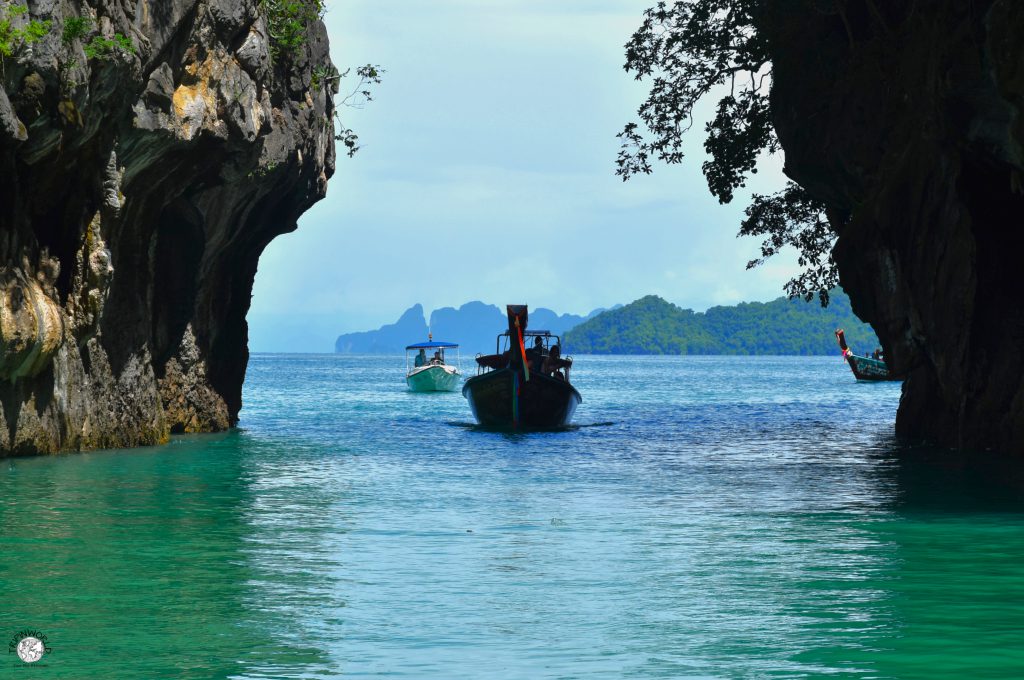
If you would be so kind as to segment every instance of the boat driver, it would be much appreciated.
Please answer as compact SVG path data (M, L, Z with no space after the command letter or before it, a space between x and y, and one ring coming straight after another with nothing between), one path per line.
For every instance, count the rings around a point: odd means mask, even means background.
M415 367L420 367L426 364L427 362L425 351L422 347L415 358L415 362L414 363Z
M535 338L534 346L526 351L526 358L529 363L530 370L540 372L544 358L543 338L537 335Z

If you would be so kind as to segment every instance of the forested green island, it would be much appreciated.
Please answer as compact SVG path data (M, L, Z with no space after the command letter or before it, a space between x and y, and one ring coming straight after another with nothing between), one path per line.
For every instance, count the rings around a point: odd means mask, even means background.
M654 295L649 295L617 309L606 311L572 328L563 339L566 350L574 354L824 355L839 352L834 332L838 328L844 328L851 349L862 354L880 345L870 326L862 322L853 312L847 295L837 288L831 292L829 306L823 309L817 301L789 300L783 297L767 303L753 302L729 306L712 307L703 313L681 308Z

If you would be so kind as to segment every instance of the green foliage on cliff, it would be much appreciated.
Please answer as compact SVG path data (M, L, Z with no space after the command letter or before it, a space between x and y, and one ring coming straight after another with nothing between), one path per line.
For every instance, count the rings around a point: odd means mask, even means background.
M308 26L312 22L322 19L326 9L326 0L259 0L259 7L264 16L270 37L270 52L274 61L293 55L306 43ZM336 103L342 106L358 108L373 100L371 86L380 84L384 70L379 65L368 64L355 68L355 74L359 79L353 90ZM327 89L332 96L339 96L340 82L351 73L352 68L340 73L331 63L313 66L310 82L315 93ZM345 147L348 156L352 157L360 148L358 135L349 127L342 122L336 105L334 117L337 124L335 139ZM330 119L326 119L324 125L330 124Z
M40 40L50 32L51 26L51 20L42 21L31 19L22 26L16 27L16 18L24 15L29 11L27 5L11 5L7 7L0 8L0 64L7 58L12 57L24 47Z
M111 38L107 38L99 35L95 36L84 47L84 51L87 58L91 60L95 59L101 61L109 59L119 51L129 54L134 54L136 50L130 39L123 34L117 33Z
M716 354L739 355L825 355L839 352L834 332L836 328L845 328L848 341L855 350L868 351L879 345L874 332L853 314L848 297L838 288L832 292L830 305L827 309L803 301L780 298L768 303L742 303L738 305L713 307L703 314L680 308L656 296L647 296L621 308L604 312L570 330L564 340L566 349L575 354Z
M73 73L79 64L74 55L74 46L81 41L84 55L88 61L109 61L117 56L135 54L137 50L131 39L122 33L116 33L110 38L98 34L87 40L90 34L94 32L94 22L90 16L67 16L64 20L61 36L62 51L60 55L60 82L62 95L66 98L62 105L74 109L72 99L74 90L80 83L72 81ZM74 113L71 118L80 119L80 114Z
M635 122L629 122L618 136L623 141L617 161L617 173L625 180L636 174L650 174L655 160L674 165L683 161L683 138L693 124L693 107L707 95L720 96L714 118L707 125L704 147L709 157L702 167L710 192L723 203L731 202L736 190L744 187L749 175L757 172L756 163L763 151L776 152L780 147L772 122L769 94L772 73L767 41L758 32L758 19L767 10L762 0L679 0L670 4L663 1L645 12L643 22L626 45L626 71L634 73L637 80L652 79L650 93L636 112L647 133ZM825 205L792 182L785 190L770 196L754 195L739 235L763 236L762 257L747 265L752 268L785 246L796 247L804 271L785 285L787 295L811 300L816 295L827 305L829 292L839 282L831 251L836 236L824 216Z
M264 16L270 36L270 48L272 57L276 60L282 56L294 54L306 41L306 31L309 24L321 18L326 9L324 0L260 0L260 8Z
M324 89L328 89L334 94L338 93L340 79L342 76L332 64L324 64L313 67L311 75L311 86L315 92L319 92Z
M66 47L70 47L74 42L83 38L88 34L92 26L92 21L90 17L86 16L70 16L65 19L61 37L62 44Z
M126 54L136 54L136 48L130 38L120 33L115 33L111 39L97 34L82 46L88 60L108 60L120 51ZM65 59L73 65L74 61L70 55L70 51L75 42L85 40L93 30L93 20L87 16L70 16L65 19L61 35L61 41L66 51Z

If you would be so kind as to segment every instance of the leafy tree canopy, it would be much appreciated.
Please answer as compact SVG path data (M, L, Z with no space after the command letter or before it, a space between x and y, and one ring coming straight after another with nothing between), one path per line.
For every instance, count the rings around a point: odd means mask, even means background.
M764 3L760 0L678 0L672 3L662 1L644 13L644 21L626 45L626 71L634 73L637 80L651 80L650 92L638 110L639 122L629 122L618 136L622 144L617 160L617 172L625 181L637 174L651 174L653 160L675 165L683 160L683 138L693 125L693 109L706 96L720 96L714 117L705 127L705 149L709 157L702 167L711 194L727 204L755 171L760 153L780 150L771 119L769 96L771 69L766 40L757 32L756 21ZM835 238L824 215L824 204L791 182L784 190L771 196L754 195L739 235L763 236L762 257L749 262L748 268L756 266L785 246L796 246L804 271L785 285L787 295L811 300L816 294L825 306L838 279L831 251Z

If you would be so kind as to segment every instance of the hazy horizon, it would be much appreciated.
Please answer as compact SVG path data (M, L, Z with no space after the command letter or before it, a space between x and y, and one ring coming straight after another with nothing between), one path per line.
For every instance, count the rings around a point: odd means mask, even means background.
M776 299L796 269L794 255L774 259L766 266L746 272L745 263L759 254L759 240L735 238L750 191L723 207L709 194L703 175L703 121L694 123L684 164L624 183L614 174L618 130L631 119L646 90L622 70L624 43L639 24L650 0L584 0L559 9L539 0L499 0L483 8L462 0L439 0L428 7L389 0L331 3L326 17L335 61L341 69L372 61L387 70L375 100L362 110L342 110L342 120L359 134L363 148L353 160L341 155L327 197L301 219L298 231L275 239L261 259L250 316L250 347L255 351L330 351L338 334L379 328L419 301L428 310L479 300L499 306L512 301L580 315L654 294L687 309L702 310L714 305ZM767 194L782 187L781 158L769 158L748 189Z

